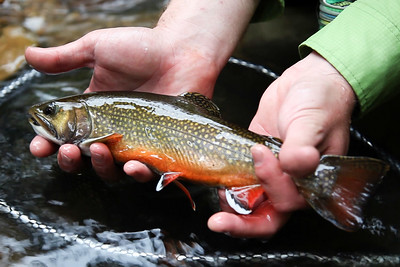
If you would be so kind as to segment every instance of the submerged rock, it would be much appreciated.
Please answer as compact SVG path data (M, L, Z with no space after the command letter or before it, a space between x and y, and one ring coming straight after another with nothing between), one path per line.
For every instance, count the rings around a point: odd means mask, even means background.
M28 32L23 28L19 26L8 26L3 28L0 37L0 80L6 79L18 71L21 67L25 65L25 60L24 53L26 48L36 44L36 39L32 34Z

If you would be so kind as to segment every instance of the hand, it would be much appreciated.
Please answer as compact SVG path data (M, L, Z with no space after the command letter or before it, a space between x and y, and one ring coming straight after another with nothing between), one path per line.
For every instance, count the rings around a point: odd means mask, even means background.
M236 236L248 236L269 237L277 231L286 221L291 211L305 207L305 201L299 193L291 178L307 176L317 167L321 154L345 154L348 148L350 119L356 99L351 87L335 68L317 53L313 52L303 60L292 66L266 90L260 102L259 108L250 126L250 130L260 134L276 136L284 140L279 156L278 161L266 147L257 145L252 150L256 173L268 197L252 214L246 216L223 212L213 215L209 221L210 229L220 232L227 232Z
M150 91L156 93L174 95L189 91L195 91L211 97L216 79L244 31L254 11L258 1L250 1L244 5L235 1L195 1L173 0L161 17L156 27L152 29L136 27L99 30L90 33L75 42L56 48L28 48L26 52L26 58L29 64L41 71L49 73L59 73L82 67L90 67L94 69L93 76L86 92L109 90L129 90ZM90 148L93 167L102 178L110 180L118 174L118 169L114 166L111 154L105 145L93 144ZM76 172L83 166L80 151L76 146L68 145L62 145L59 150L58 161L61 168L68 172ZM35 137L31 143L31 154L40 157L48 156L56 151L57 147L40 137ZM151 178L152 174L146 166L134 161L129 161L124 165L124 170L127 174L144 181Z
M63 72L85 66L94 67L94 75L86 92L106 90L133 90L150 91L167 94L179 94L179 90L186 91L201 88L206 95L210 95L218 72L211 62L207 62L206 58L196 52L180 55L172 46L172 42L161 29L123 28L119 29L102 30L93 32L74 42L61 47L44 49L38 48L29 48L26 52L26 57L29 63L39 70L47 72ZM94 144L91 148L93 166L100 177L109 180L117 175L119 169L114 166L111 154L104 145ZM58 156L59 165L64 171L73 172L78 171L82 166L81 154L77 146L65 145L60 148ZM46 156L55 152L57 147L40 137L36 137L31 144L31 152L36 156ZM151 172L141 164L137 162L130 162L126 164L125 169L128 175L136 176L140 180L146 180L152 177ZM189 73L197 73L197 75L189 75Z

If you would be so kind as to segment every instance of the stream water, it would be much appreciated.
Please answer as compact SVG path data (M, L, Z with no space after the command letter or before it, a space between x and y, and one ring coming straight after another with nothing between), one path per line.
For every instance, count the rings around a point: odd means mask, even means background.
M155 192L156 182L141 184L127 178L116 184L107 184L99 180L89 168L79 175L66 174L59 169L55 156L41 159L33 157L29 152L29 143L34 134L27 120L26 112L30 105L53 98L82 92L88 85L91 75L91 70L84 69L65 74L49 76L35 72L26 68L15 74L12 80L0 83L0 157L0 266L223 266L350 266L400 266L400 198L397 190L400 186L398 169L394 165L367 206L364 226L360 231L353 233L342 232L321 218L312 209L294 213L289 222L279 233L270 240L248 239L238 239L208 231L206 224L208 217L218 210L218 201L214 190L195 186L191 188L198 210L193 212L185 196L172 185L159 192ZM221 109L225 119L246 127L254 114L260 97L266 86L274 79L261 68L233 60L224 69L217 82L214 100ZM118 11L102 8L108 1L79 1L91 6L91 12L78 13L83 8L78 1L71 1L65 6L79 14L108 14L113 17ZM375 152L375 146L353 137L349 154L384 158L388 155ZM153 6L160 7L160 1L149 1ZM147 10L141 1L137 1L137 5Z
M0 263L5 265L22 266L118 266L184 265L191 266L250 265L296 266L300 264L314 265L327 264L332 266L361 265L400 265L400 250L399 235L400 217L395 211L399 209L400 203L396 188L399 188L398 173L395 168L388 174L369 204L363 229L355 233L342 232L322 219L311 210L301 211L294 214L288 224L272 240L238 239L209 231L206 226L207 218L218 209L218 202L214 190L196 186L191 189L198 207L197 211L193 212L183 194L173 187L168 187L161 192L155 192L155 183L140 184L128 179L112 185L101 182L89 169L78 175L66 174L58 168L55 157L38 159L29 154L28 145L34 134L27 122L26 111L31 104L61 96L82 92L90 80L91 70L81 70L70 73L54 76L36 75L20 76L14 84L17 94L6 94L0 109L0 148L3 152L0 161ZM217 82L215 101L221 108L224 116L240 124L246 124L254 112L249 106L255 106L263 84L273 79L252 69L234 64L228 64ZM378 156L369 145L353 139L350 154ZM241 95L242 87L248 81L257 81L261 85L254 84L254 94ZM243 85L231 79L240 73Z

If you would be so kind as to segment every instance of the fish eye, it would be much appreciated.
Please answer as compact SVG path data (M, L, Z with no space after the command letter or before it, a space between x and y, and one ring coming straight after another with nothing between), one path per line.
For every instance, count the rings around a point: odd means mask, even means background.
M43 114L46 115L51 116L49 115L54 115L57 111L57 106L56 106L52 104L47 106L46 106L43 111Z

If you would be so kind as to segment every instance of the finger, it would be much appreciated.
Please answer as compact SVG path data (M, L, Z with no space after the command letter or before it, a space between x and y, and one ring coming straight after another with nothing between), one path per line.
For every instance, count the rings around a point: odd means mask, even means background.
M80 149L77 146L69 144L66 144L61 146L57 157L60 168L65 171L68 172L72 173L77 172L82 168L82 161Z
M349 146L350 138L350 124L331 130L330 134L326 137L326 145L321 150L321 154L329 154L342 155L346 154Z
M41 136L38 136L34 137L30 144L30 151L34 156L39 157L46 157L56 152L58 148L58 146L53 143L48 141L42 137Z
M279 159L281 163L281 167L285 172L289 174L293 177L305 177L312 173L317 167L319 163L320 158L320 154L318 150L314 147L310 146L302 146L296 145L290 146L289 144L281 148Z
M236 213L233 208L229 205L226 199L225 189L218 189L219 202L221 210L227 212L232 213Z
M254 145L251 150L253 157L256 177L258 177L268 197L276 210L282 212L287 212L299 209L305 207L306 205L305 201L298 191L296 186L290 176L282 171L279 161L267 147L262 145Z
M91 160L92 165L97 175L104 180L108 182L113 182L119 180L122 174L121 168L115 165L113 157L110 151L106 145L102 143L95 143L90 146Z
M132 176L136 180L140 182L145 182L149 181L155 177L155 175L147 166L142 163L135 161L131 160L133 161L128 161L124 166L124 171L127 175Z
M237 237L258 237L269 238L277 232L287 221L290 215L289 213L280 213L275 210L269 201L263 201L251 215L239 215L226 212L219 212L210 217L208 221L208 226L210 230L217 232L224 233Z
M307 119L299 119L291 123L287 130L284 142L279 153L279 160L281 164L281 168L292 176L295 177L303 177L308 175L313 172L319 163L320 155L319 147L326 137L325 130L317 125L325 125L315 121L319 119L317 115L312 122Z
M87 35L78 40L62 46L49 48L30 47L26 48L25 57L28 63L38 70L48 73L59 73L86 66L90 66L94 59L94 54L93 56L95 42Z

